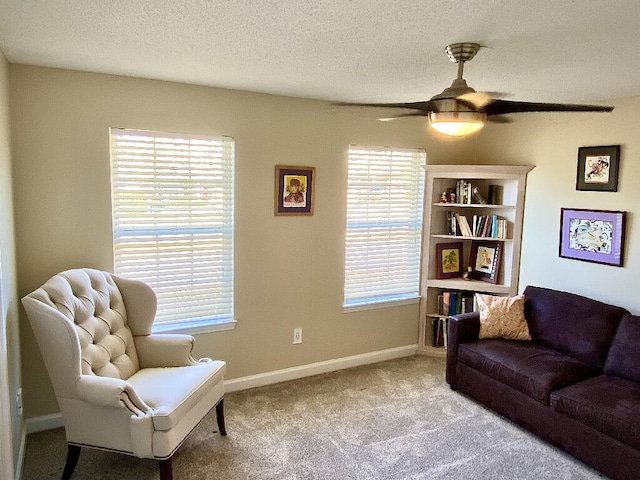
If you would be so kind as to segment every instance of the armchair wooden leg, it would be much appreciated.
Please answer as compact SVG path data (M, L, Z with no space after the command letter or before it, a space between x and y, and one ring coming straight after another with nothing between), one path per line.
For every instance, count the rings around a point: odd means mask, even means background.
M81 447L76 445L68 444L68 451L64 469L62 475L61 480L68 480L71 476L78 462L81 451Z
M221 435L226 436L227 434L225 426L224 415L224 399L222 398L216 406L216 415L218 427Z
M164 460L159 460L160 480L173 480L172 471L172 460L173 459L169 458Z

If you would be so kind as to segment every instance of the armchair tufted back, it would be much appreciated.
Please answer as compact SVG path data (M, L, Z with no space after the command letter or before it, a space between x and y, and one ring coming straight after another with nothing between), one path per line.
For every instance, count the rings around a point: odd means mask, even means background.
M129 327L124 302L120 291L109 273L91 269L75 269L66 271L54 276L30 296L54 309L66 318L74 326L69 331L75 330L79 344L79 356L82 374L127 379L140 369L132 333ZM38 325L32 324L39 343L48 341L36 332ZM45 358L45 364L50 359Z

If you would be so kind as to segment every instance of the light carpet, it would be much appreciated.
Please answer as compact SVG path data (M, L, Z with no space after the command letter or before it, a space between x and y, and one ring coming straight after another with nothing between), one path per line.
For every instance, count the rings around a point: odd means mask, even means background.
M228 437L221 437L216 430L215 411L196 429L173 457L175 480L192 479L256 480L335 479L410 480L414 479L535 480L547 479L585 480L606 478L583 464L449 388L444 379L444 360L415 356L324 374L225 395L225 414ZM155 479L159 477L157 461L84 448L72 479ZM60 478L66 454L63 428L28 435L22 479Z

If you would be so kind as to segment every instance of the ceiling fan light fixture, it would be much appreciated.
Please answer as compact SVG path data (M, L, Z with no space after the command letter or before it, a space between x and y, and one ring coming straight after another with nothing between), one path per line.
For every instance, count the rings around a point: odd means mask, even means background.
M432 128L446 135L453 136L465 136L476 132L483 128L486 118L486 114L482 112L464 111L446 112L429 112L429 122Z

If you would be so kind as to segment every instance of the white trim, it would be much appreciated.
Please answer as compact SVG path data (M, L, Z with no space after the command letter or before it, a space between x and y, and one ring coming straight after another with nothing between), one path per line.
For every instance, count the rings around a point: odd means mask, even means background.
M24 462L26 447L26 434L27 436L26 428L23 428L22 431L18 460L15 471L15 480L20 480L22 477L22 473Z
M225 381L225 392L231 392L238 391L306 377L310 376L373 363L409 356L415 355L417 350L417 344L384 350L330 360L254 375L229 380Z
M230 319L223 321L215 321L194 323L187 320L177 322L166 326L164 321L153 325L152 329L152 333L176 333L193 335L200 334L231 330L235 329L237 322L235 319Z
M14 456L13 430L14 424L12 404L12 395L8 362L7 325L7 312L4 305L3 294L2 255L0 250L0 443L3 447L0 450L0 478L9 478L15 473ZM22 421L21 416L17 420Z
M419 303L420 297L417 295L412 297L400 299L392 300L388 300L376 302L370 302L356 303L349 305L343 305L343 313L347 313L361 311L383 308L385 308Z
M45 415L37 417L30 418L25 421L27 434L58 428L64 426L62 415L61 413L55 413L53 414Z
M369 364L415 355L417 351L418 344L410 345L330 360L253 375L238 378L225 381L225 392L229 393L306 377ZM60 413L26 419L26 433L32 433L62 427L64 422Z

